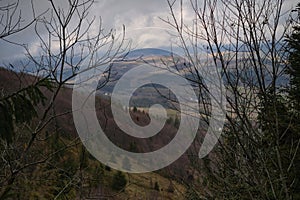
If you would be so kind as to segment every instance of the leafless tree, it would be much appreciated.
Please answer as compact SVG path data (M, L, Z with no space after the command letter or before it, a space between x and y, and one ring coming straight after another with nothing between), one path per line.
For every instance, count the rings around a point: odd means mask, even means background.
M32 20L24 24L23 21L22 13L19 9L19 0L15 1L6 2L2 0L1 2L0 11L0 27L1 25L0 32L0 39L2 39L6 38L6 37L22 31L29 27L31 25L35 22L38 16L35 16L35 11L36 10L32 9Z
M74 195L83 199L83 182L87 181L83 171L86 154L84 148L80 148L80 140L76 137L69 140L60 139L60 130L56 123L57 118L71 113L71 102L66 104L68 110L63 111L56 109L58 96L67 91L68 85L80 71L82 64L87 63L89 69L99 65L107 64L117 56L125 51L128 46L124 45L124 34L117 36L113 30L105 31L101 21L90 15L90 10L95 0L73 0L61 2L50 0L47 12L35 17L34 5L32 3L33 20L23 26L21 14L16 14L19 1L1 7L1 23L2 27L0 36L3 40L8 36L20 32L29 27L33 27L39 44L37 56L28 45L16 44L25 49L28 61L24 67L30 66L31 73L35 73L34 79L15 92L1 96L1 109L6 106L12 108L12 126L10 132L0 134L12 134L7 138L1 138L1 164L0 199L7 198L30 198L34 196L42 198L60 198L70 187L77 188L78 193ZM68 172L61 166L63 159L56 164L62 153L67 151L80 151L75 155L80 155L79 166L72 176L68 176ZM23 107L25 99L34 115L20 115L17 104ZM61 182L58 191L55 184L62 177L54 177L61 173L68 182ZM53 183L52 187L42 187L40 192L36 188L38 183L43 184ZM24 100L20 102L14 101L20 97ZM18 121L16 116L23 116L22 120ZM25 195L26 190L31 191ZM11 141L5 140L9 138Z
M290 137L290 129L294 118L287 113L286 95L283 91L288 82L284 74L287 63L287 56L285 36L290 29L289 11L283 11L284 1L280 0L273 1L241 0L210 0L172 1L168 0L171 16L163 20L173 28L178 34L179 42L178 44L191 64L190 71L194 74L192 81L198 84L198 88L212 94L205 83L205 78L198 76L197 71L208 65L212 70L219 70L226 88L226 94L227 106L225 110L226 114L226 123L222 137L212 153L194 168L201 174L201 184L194 185L194 189L201 188L198 195L204 195L210 198L225 199L292 199L294 195L294 183L297 178L293 175L294 157L298 155L299 140L285 143L285 139ZM204 121L208 122L207 118L210 114L211 107L206 98L200 96L200 103L202 107L206 105ZM195 15L190 21L184 18L184 14L189 8ZM197 152L193 152L191 159L197 160Z

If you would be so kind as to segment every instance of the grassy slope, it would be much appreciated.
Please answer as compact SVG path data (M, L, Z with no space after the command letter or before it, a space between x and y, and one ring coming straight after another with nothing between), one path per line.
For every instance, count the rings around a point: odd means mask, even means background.
M170 184L170 180L157 173L133 174L126 174L128 184L124 192L119 193L115 192L110 189L110 185L112 177L115 172L116 171L112 170L106 172L104 176L104 190L107 190L106 194L117 199L153 199L158 196L161 199L183 199L183 194L185 193L185 189L183 185L181 185L175 181L171 181L175 190L173 193L168 192L167 190ZM16 74L10 71L5 70L0 68L0 88L2 92L6 93L11 93L35 81L36 77L25 74ZM63 88L58 97L55 103L56 114L71 110L71 89ZM60 130L65 133L73 136L77 136L74 126L71 114L67 114L57 118L56 122L60 126ZM91 169L95 165L99 165L98 161L94 161L91 160L89 163ZM157 182L161 191L157 192L159 191L153 189L155 182ZM79 153L73 153L72 156L75 160L79 157ZM97 196L97 188L95 188L95 192L90 196ZM51 130L54 126L50 125L46 129ZM50 97L50 93L46 93L48 97ZM62 162L66 161L66 159L61 159ZM43 167L40 167L36 169L43 169ZM76 152L76 148L74 151L70 149L71 151ZM141 117L140 113L137 115ZM34 191L34 193L38 192L40 191ZM44 192L42 189L40 192Z

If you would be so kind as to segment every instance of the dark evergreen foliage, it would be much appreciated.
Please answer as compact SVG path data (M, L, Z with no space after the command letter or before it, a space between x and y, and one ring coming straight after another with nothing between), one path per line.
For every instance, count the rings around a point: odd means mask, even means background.
M43 105L45 104L46 98L41 89L44 87L52 91L52 85L49 79L45 78L39 81L35 84L22 89L10 95L4 97L0 99L0 137L6 141L7 143L11 143L13 139L14 133L14 124L29 123L33 118L37 116L36 106L41 103Z
M300 3L299 3L294 11L298 13L298 17L294 20L294 24L292 33L287 37L287 41L289 45L289 52L290 50L289 59L289 66L287 69L287 73L290 77L290 83L291 87L289 91L291 97L293 101L293 106L298 110L300 110L300 14L299 16L300 10Z
M112 189L117 190L124 190L125 187L127 183L126 177L125 177L124 173L123 173L120 171L119 171L114 175L112 185Z

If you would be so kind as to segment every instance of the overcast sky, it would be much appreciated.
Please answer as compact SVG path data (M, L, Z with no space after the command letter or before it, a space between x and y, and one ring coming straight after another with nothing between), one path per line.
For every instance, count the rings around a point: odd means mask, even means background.
M101 17L103 22L104 27L107 31L113 28L120 30L123 24L126 26L127 36L134 39L136 47L141 48L146 47L163 48L169 45L169 34L167 30L171 31L170 26L169 26L159 18L166 18L169 14L168 4L166 0L98 0L91 9L91 16ZM34 51L37 47L39 43L37 37L34 33L32 27L20 33L5 39L26 44ZM23 57L23 49L15 46L3 41L0 41L1 48L0 55L0 60L5 60L15 58ZM20 0L20 8L24 22L32 18L32 16L30 0ZM41 13L51 7L48 0L33 0L36 14ZM194 14L190 9L184 9L184 18L189 22L191 22ZM290 8L297 3L293 0L286 0L285 9ZM1 7L3 6L12 0L0 0ZM189 1L184 1L187 6Z
M157 47L161 46L166 38L167 32L159 28L169 28L159 17L165 18L168 14L168 6L165 0L154 0L150 1L146 0L100 0L95 3L91 9L90 16L102 17L103 26L106 31L113 29L121 30L124 24L126 27L128 37L132 37L139 41L138 44L138 48L147 47ZM33 51L37 49L39 42L37 37L34 33L32 27L18 34L5 38L11 41L27 44ZM23 49L0 40L1 49L0 54L0 59L4 60L23 56ZM25 24L28 19L32 19L32 9L30 4L30 0L21 0L19 6L24 20L23 24ZM45 0L34 0L34 6L36 14L41 13L48 9L50 5L49 1ZM0 1L2 6L7 4L5 2L12 2L9 0Z

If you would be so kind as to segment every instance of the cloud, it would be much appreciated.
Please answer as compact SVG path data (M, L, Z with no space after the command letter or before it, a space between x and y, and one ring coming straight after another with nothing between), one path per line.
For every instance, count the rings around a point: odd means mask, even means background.
M124 24L127 31L125 36L133 41L138 48L147 47L157 48L170 46L172 38L168 32L172 32L169 25L162 21L160 18L165 19L171 15L166 0L98 0L91 8L89 17L95 16L97 18L101 18L103 22L103 27L107 32L111 29L116 29L120 32ZM39 43L37 35L34 32L34 25L21 33L11 36L6 39L16 42L27 44L36 52L40 52L36 48ZM0 40L1 49L0 54L0 58L2 61L21 57L24 53L23 49L19 47ZM19 8L24 20L22 23L25 24L31 20L33 16L31 4L31 0L20 0ZM190 5L190 1L183 1L184 10L183 11L184 22L187 24L192 25L195 15ZM49 1L43 0L33 0L36 15L45 11L51 7ZM283 9L286 10L290 9L295 4L293 0L286 0ZM176 17L180 18L180 10L178 2L174 5ZM57 0L54 2L58 5L62 5L62 8L68 8L61 2L68 2ZM9 0L1 0L0 4L3 5L13 1ZM97 33L96 27L92 27L90 32ZM41 30L40 32L43 37L45 30ZM50 12L44 16L49 17ZM198 6L202 5L200 0ZM76 19L72 23L76 24Z
M88 17L94 16L97 18L101 18L103 23L103 27L107 32L111 29L121 30L124 24L129 33L126 36L131 39L135 39L130 34L133 30L148 27L164 28L167 26L158 17L164 17L168 11L166 2L159 0L150 1L140 0L102 0L96 2L92 7ZM23 44L28 44L29 47L35 51L32 52L38 52L37 47L39 43L38 38L34 31L34 26L31 27L21 33L5 38L8 40ZM1 60L8 60L21 57L24 53L23 49L17 46L11 44L4 41L0 41L1 48L6 50L0 52L0 56ZM22 14L23 21L22 24L25 24L33 18L32 9L30 0L22 0L20 2L19 9ZM33 3L36 15L45 11L51 7L49 1L34 0ZM146 42L148 46L152 43L157 45L162 43L163 38L158 35L153 36L148 33L137 37L141 38ZM96 27L92 27L90 32L94 32L98 30ZM45 34L45 30L40 30L39 32L42 36ZM56 0L56 5L61 5L60 1ZM160 41L156 42L150 42L150 40L154 41L156 39ZM49 17L50 12L44 16ZM3 6L5 1L0 1ZM144 32L140 31L138 32L141 34ZM75 19L73 23L77 23ZM137 34L133 34L135 38ZM62 5L64 9L66 6ZM8 2L10 0L4 0Z

